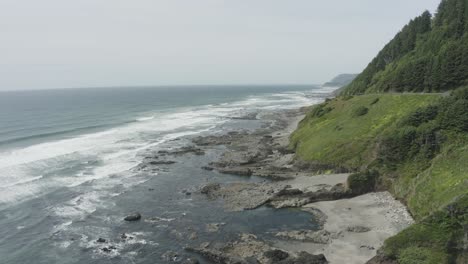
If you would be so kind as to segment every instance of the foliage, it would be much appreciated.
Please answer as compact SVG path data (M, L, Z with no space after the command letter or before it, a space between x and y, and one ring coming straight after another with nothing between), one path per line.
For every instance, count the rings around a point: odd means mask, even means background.
M388 133L383 137L381 146L379 152L379 157L386 166L390 168L397 168L398 164L409 160L413 161L418 160L425 162L435 157L445 140L445 135L447 131L458 132L468 132L468 100L465 99L467 87L463 87L454 91L451 96L443 98L434 104L423 107L409 113L399 122L397 128L392 133Z
M322 110L313 109L300 124L298 129L291 135L291 147L295 148L297 157L305 161L317 161L323 164L342 166L350 170L356 170L367 165L372 162L378 138L387 130L396 125L397 121L409 113L421 107L432 104L439 99L440 95L392 94L372 95L356 96L350 99L337 98L318 107L322 109L329 107L334 109L325 115L321 115ZM358 120L352 116L352 110L361 106L369 107L369 112ZM380 98L379 103L371 106L370 105L376 98Z
M369 104L372 105L373 105L379 102L380 98L376 98Z
M438 251L435 251L431 248L411 246L402 250L398 258L399 264L440 264L446 262L448 257L446 254Z
M426 107L418 109L415 111L411 113L401 121L401 125L405 126L405 125L417 127L423 123L433 120L434 120L438 113L438 107L434 105L430 105Z
M351 170L360 171L349 177L348 185L352 192L363 193L376 188L386 187L398 198L406 203L417 223L385 242L383 254L402 263L455 263L454 259L461 259L462 263L468 256L462 252L464 235L468 226L468 135L466 113L467 108L465 104L468 96L468 86L453 90L449 96L434 94L372 94L356 96L345 101L342 97L327 102L322 108L330 107L334 110L322 116L312 116L310 112L290 138L299 159L345 167ZM352 118L354 110L362 106L369 108L369 112L358 119ZM379 98L379 103L371 105L375 98Z
M354 195L355 194L362 194L370 192L375 190L376 181L378 176L378 172L374 170L364 170L366 171L359 172L352 174L348 177L347 182L348 187Z
M356 117L362 116L367 114L369 110L367 107L363 106L360 106L354 109L353 110L353 116Z
M359 76L343 90L342 94L359 94L375 92L384 92L388 91L399 92L407 91L412 92L436 92L450 90L468 83L468 0L443 0L439 7L436 15L432 20L430 13L426 11L420 16L409 22L379 53Z
M326 103L320 104L314 107L311 112L311 116L316 117L320 117L332 111L334 109L326 105L330 101L326 101Z
M409 263L452 263L458 256L463 254L463 241L466 227L468 223L468 195L464 193L443 209L436 212L432 215L413 225L385 241L383 249L383 253L388 257L398 260L400 264Z

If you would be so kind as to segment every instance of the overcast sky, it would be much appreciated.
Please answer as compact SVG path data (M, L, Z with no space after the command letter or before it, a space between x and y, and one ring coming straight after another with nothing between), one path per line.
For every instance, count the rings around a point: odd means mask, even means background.
M409 20L426 10L435 11L439 0L257 0L37 0L0 0L0 90L142 85L215 84L247 84L322 83L340 73L360 72L376 54Z

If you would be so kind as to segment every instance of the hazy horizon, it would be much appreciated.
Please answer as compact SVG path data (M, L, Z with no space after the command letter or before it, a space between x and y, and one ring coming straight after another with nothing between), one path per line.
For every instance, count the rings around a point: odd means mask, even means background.
M0 28L2 32L0 74L0 91L19 90L98 87L213 85L321 84L342 73L359 73L386 43L411 19L427 10L434 12L440 0L395 1L391 2L370 0L316 2L301 0L284 2L278 0L230 1L201 0L194 2L175 0L154 1L146 0L134 1L86 0L75 2L53 0L35 1L4 0L0 4Z

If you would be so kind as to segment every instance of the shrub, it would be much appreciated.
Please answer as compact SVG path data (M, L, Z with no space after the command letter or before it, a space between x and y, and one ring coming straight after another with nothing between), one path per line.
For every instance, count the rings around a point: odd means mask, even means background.
M407 116L401 121L401 125L408 125L417 127L421 125L421 124L435 119L438 114L438 107L434 105L432 105L427 107L418 109Z
M347 101L353 98L353 96L351 95L344 95L343 97L342 95L342 100Z
M468 99L460 99L443 105L447 107L445 111L441 114L439 119L442 127L445 129L455 130L460 132L464 131L468 131Z
M413 247L409 247L401 251L398 260L400 264L439 264L447 262L447 255L442 252L436 251L429 248Z
M379 151L379 155L382 159L387 165L392 165L399 162L406 160L409 155L410 157L410 151L414 142L416 138L417 134L416 128L412 127L403 127L384 138Z
M324 104L320 104L313 108L311 112L312 117L321 117L326 114L332 111L334 109L331 107L327 106L327 103L322 103Z
M464 194L456 198L452 203L437 211L430 216L404 230L396 235L386 240L382 251L385 256L394 259L398 259L399 263L404 264L422 263L437 264L451 263L449 255L455 256L464 254L463 252L466 229L468 222L468 194Z
M451 234L437 225L424 223L418 223L413 225L394 236L388 239L384 243L384 251L385 255L394 258L398 258L404 249L411 247L422 247L431 248L434 250L444 250L448 241L450 240Z
M369 110L368 108L363 106L358 106L360 107L355 108L353 111L352 115L355 117L357 117L362 116L367 114Z
M439 126L437 122L430 122L424 124L417 128L417 132L416 139L412 147L412 154L414 155L419 154L421 158L429 159L433 158L439 151L444 139L439 131L440 130Z
M462 87L455 90L450 95L456 99L463 99L468 100L468 86L464 86L466 87Z
M354 195L355 194L362 194L374 191L378 175L377 171L373 171L367 170L366 171L355 173L350 175L347 180L348 187Z

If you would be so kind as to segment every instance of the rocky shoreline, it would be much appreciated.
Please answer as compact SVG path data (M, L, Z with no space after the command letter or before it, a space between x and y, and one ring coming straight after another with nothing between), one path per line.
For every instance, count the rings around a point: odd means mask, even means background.
M375 255L385 239L397 233L411 224L413 220L403 205L386 192L359 195L348 189L346 184L349 173L342 168L303 162L297 159L294 154L288 147L290 134L295 130L299 122L304 118L307 108L279 111L267 113L263 118L272 122L265 122L261 128L251 131L246 130L232 131L217 135L200 136L191 139L192 144L181 148L160 151L149 157L136 169L151 172L164 169L173 164L178 156L187 154L204 155L214 149L222 149L222 154L217 156L208 164L200 164L201 169L245 177L261 177L264 181L212 182L185 191L186 195L196 194L209 201L222 201L225 210L232 212L250 210L265 206L277 209L286 208L294 208L310 213L319 226L317 230L288 230L272 234L272 239L259 238L253 234L239 233L236 239L228 241L198 241L198 245L188 244L185 250L199 255L210 263L343 263L365 263ZM207 223L206 232L222 232L223 223ZM245 120L257 119L257 115L249 114ZM323 174L331 170L337 174ZM192 234L187 237L197 237ZM195 261L186 263L199 263Z
M225 184L213 182L201 187L199 192L209 199L222 199L226 210L235 211L252 210L264 205L276 208L297 208L311 213L321 225L320 230L292 230L275 234L276 239L271 241L262 241L250 234L239 234L238 241L223 243L203 243L199 246L188 250L198 253L214 263L364 263L373 257L385 239L410 225L413 221L403 205L394 199L387 192L366 194L358 197L347 189L346 182L348 175L344 169L316 164L309 164L295 159L295 154L288 149L289 137L302 119L307 108L293 111L284 111L280 114L276 113L273 125L251 132L229 132L225 135L199 137L192 139L196 149L207 149L221 146L226 149L219 159L202 168L243 177L256 176L265 178L265 182L255 183L237 182ZM342 173L323 175L316 172L331 170Z

